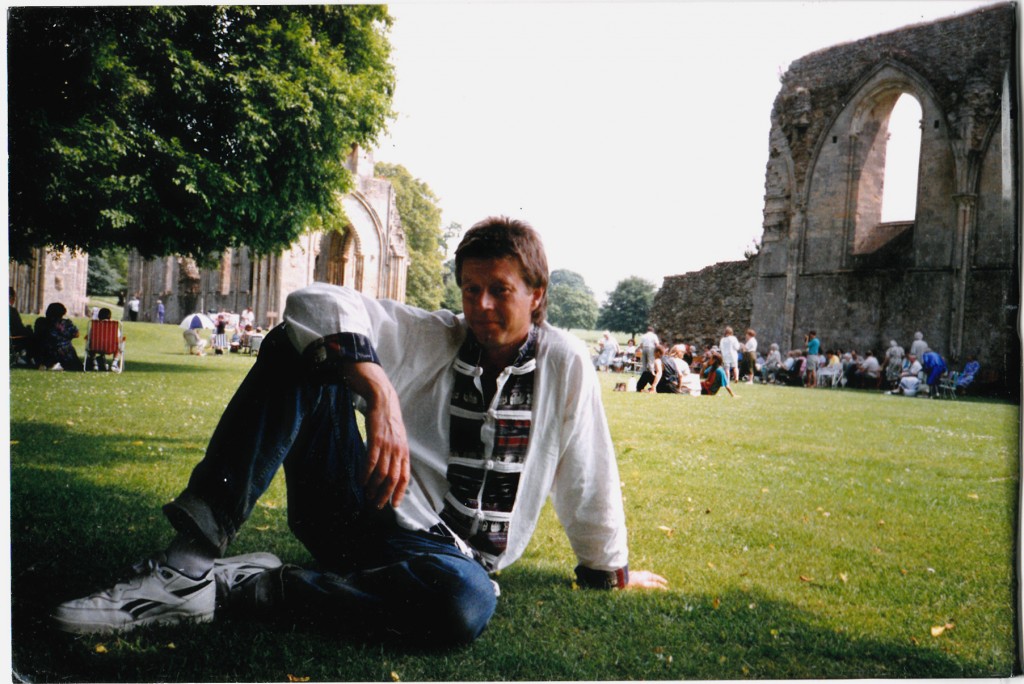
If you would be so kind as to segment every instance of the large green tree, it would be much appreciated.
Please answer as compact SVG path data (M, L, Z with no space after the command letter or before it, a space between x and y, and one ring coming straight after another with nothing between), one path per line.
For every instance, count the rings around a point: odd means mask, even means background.
M406 303L431 311L441 308L444 293L443 280L444 241L441 226L441 210L436 196L425 182L416 178L401 164L376 163L375 169L376 175L389 179L395 189L397 206L409 253L409 266L407 276Z
M583 276L573 271L565 270L553 270L549 277L547 317L551 324L565 328L593 329L598 316L598 307L592 291L586 284Z
M392 21L385 7L372 5L272 6L22 7L8 10L8 60L10 249L13 257L23 257L31 247L49 245L94 251L110 244L136 248L145 256L179 253L202 257L242 243L261 253L275 252L291 244L313 217L340 211L335 193L349 189L352 178L343 163L354 145L370 145L389 120L395 80L387 35Z
M657 286L641 277L632 276L619 282L601 308L598 319L598 326L605 329L635 334L646 329Z

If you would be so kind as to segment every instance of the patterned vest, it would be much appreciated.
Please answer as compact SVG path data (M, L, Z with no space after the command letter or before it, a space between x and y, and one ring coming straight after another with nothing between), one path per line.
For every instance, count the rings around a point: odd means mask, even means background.
M480 363L483 351L470 333L454 362L455 379L450 408L450 450L446 477L450 486L440 515L449 528L477 551L484 566L491 570L507 546L508 532L530 436L536 359L537 327L533 327L513 364L502 371L497 378L495 395L486 406Z

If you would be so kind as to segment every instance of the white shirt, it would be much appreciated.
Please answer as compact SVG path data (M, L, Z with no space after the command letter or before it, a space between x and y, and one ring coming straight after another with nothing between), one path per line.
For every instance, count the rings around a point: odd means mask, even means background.
M645 348L643 347L651 348L655 347L659 342L658 336L653 331L649 331L640 337L640 348Z
M757 341L756 337L752 337L747 339L744 346L744 351L750 353L756 353L757 349Z
M496 570L509 565L523 554L548 495L581 565L597 570L614 571L628 565L626 529L617 465L597 379L584 342L545 323L539 327L532 429L505 552L496 560ZM346 287L315 283L289 295L284 315L290 340L300 352L321 337L344 331L367 336L399 396L409 444L411 480L406 497L395 512L399 524L408 529L427 529L440 521L439 513L449 486L446 477L449 448L449 410L454 378L452 367L468 329L463 317L446 311L431 313L392 301L372 299ZM508 372L498 376L499 390Z
M868 356L860 365L861 372L874 376L878 374L881 368L879 363L874 356Z
M724 362L731 365L736 365L738 356L737 355L740 349L740 344L737 338L733 334L720 339L719 348Z

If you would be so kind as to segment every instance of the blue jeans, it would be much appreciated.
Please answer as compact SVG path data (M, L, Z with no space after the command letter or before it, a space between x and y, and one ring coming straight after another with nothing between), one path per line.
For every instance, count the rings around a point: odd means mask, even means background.
M227 406L212 437L203 460L195 467L185 490L163 510L176 530L206 540L222 555L281 466L285 467L289 528L309 550L323 571L289 568L283 577L282 612L298 619L353 625L374 635L396 635L439 645L471 642L481 633L496 608L495 590L483 566L461 551L445 530L413 531L399 527L390 506L380 511L367 501L358 479L367 454L357 427L350 390L330 372L315 368L293 348L282 325L265 337L256 363ZM343 358L372 363L373 353L365 344L343 350Z

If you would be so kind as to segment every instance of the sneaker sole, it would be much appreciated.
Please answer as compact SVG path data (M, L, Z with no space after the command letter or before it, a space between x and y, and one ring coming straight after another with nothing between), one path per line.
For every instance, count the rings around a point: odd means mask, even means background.
M174 611L135 620L119 625L113 625L109 623L99 623L68 620L59 616L51 616L56 628L67 633L83 635L92 634L111 634L128 632L140 627L159 625L176 625L190 623L208 623L213 621L215 612L200 614Z

